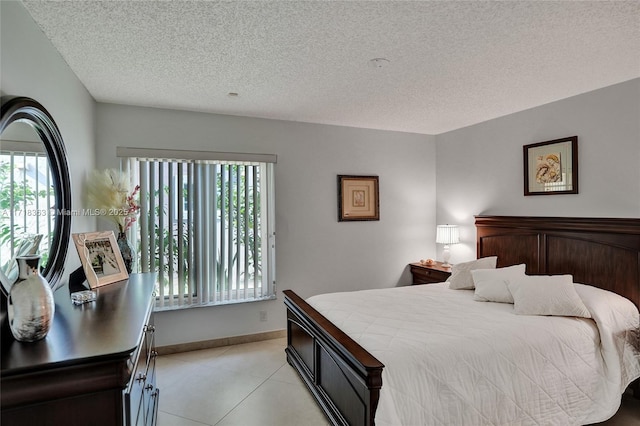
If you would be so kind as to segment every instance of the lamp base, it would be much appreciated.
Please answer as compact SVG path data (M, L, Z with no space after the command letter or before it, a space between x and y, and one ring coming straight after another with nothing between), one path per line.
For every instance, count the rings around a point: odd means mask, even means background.
M449 264L450 254L450 249L449 245L445 245L444 247L443 256L443 261L442 267L447 268L449 268L453 265Z

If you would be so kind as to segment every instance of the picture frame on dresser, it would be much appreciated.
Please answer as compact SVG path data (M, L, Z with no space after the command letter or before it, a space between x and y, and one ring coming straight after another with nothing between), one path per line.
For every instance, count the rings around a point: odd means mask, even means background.
M92 289L127 279L129 276L127 271L113 231L98 232L78 233L72 234L72 238L76 247L87 281Z
M355 221L378 221L380 217L379 208L379 176L338 175L338 222Z
M524 195L578 194L578 136L572 136L564 138L530 144L523 147L524 167Z

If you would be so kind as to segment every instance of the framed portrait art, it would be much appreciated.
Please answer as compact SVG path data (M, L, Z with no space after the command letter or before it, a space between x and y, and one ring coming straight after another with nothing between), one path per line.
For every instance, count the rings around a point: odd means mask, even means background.
M338 175L338 221L375 221L379 220L379 185L378 176L366 176Z
M565 138L531 144L523 146L524 156L524 195L578 194L578 136L573 136Z
M108 284L127 279L129 275L127 271L113 231L108 231L104 232L96 232L71 234L84 270L87 281L92 289Z

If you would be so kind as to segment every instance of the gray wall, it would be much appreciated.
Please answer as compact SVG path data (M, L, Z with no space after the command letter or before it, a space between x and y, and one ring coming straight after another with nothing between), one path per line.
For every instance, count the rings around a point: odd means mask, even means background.
M72 208L77 208L81 202L81 184L88 170L94 169L94 100L49 41L43 34L20 3L11 1L0 1L0 90L2 95L25 96L37 100L50 112L60 129L67 151L72 187ZM72 232L95 228L95 219L77 216L72 219ZM66 275L80 265L75 246L70 245L67 260Z
M547 216L618 217L640 217L640 78L626 82L436 136L437 192L437 222L461 224L461 244L452 246L452 263L475 258L475 240L474 215L481 214ZM555 139L578 135L579 194L563 195L523 196L523 145Z
M265 153L277 154L278 162L275 169L276 191L276 253L278 300L165 312L156 314L158 346L284 329L285 313L280 290L290 288L305 297L320 293L386 287L410 283L407 264L422 257L435 257L435 145L433 136L188 112L98 103L96 119L96 155L98 168L116 167L118 162L115 156L117 146ZM337 174L365 174L380 175L380 222L337 222ZM267 311L267 322L259 322L259 311Z

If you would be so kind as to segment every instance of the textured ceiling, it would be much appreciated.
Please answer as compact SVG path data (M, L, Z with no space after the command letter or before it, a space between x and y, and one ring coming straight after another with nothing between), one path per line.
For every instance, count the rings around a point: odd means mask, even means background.
M116 103L430 134L441 133L631 79L640 76L640 2L514 1L346 1L24 1L26 9L97 101ZM384 67L372 67L369 62L374 58L387 58Z

